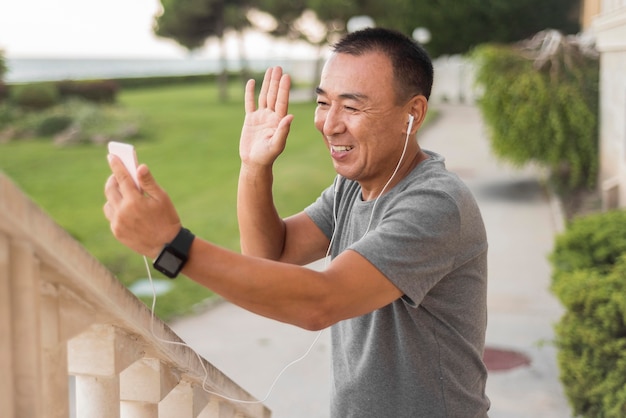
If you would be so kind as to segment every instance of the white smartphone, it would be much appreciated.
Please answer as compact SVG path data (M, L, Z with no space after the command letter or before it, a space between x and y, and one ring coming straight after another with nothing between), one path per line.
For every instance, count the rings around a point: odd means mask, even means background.
M133 179L138 188L140 188L137 177L137 165L138 165L136 153L133 145L114 141L108 142L108 152L120 158L126 168Z

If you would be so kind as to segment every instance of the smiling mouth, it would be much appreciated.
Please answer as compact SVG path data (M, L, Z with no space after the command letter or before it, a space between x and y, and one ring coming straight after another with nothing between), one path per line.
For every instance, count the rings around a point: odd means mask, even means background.
M340 145L336 146L334 145L330 147L333 152L344 152L352 150L355 147L353 146L346 146Z

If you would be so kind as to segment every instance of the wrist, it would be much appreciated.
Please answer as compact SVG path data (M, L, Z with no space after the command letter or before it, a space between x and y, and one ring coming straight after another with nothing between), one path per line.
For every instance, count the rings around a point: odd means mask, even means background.
M154 268L170 278L175 278L180 272L188 261L191 245L196 236L185 228L181 226L179 231L172 241L164 245L153 264Z

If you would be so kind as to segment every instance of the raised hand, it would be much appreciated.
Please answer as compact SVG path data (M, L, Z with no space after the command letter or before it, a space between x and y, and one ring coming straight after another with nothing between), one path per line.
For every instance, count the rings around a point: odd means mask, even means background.
M108 220L114 236L123 244L139 253L153 258L157 256L164 244L170 242L178 232L181 226L180 219L169 196L157 183L145 164L141 165L136 169L141 191L135 185L133 180L120 159L112 154L109 158L109 164L113 173L108 179L105 185L105 194L107 201L103 208L105 216Z
M289 75L283 74L282 67L272 67L266 71L258 99L258 108L255 103L255 81L250 79L246 85L245 96L245 110L246 114L240 140L240 157L243 164L266 166L271 165L284 150L293 115L287 115L291 81Z

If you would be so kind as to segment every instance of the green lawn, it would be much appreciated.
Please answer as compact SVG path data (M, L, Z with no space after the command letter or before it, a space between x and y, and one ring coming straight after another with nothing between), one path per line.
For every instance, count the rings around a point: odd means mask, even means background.
M232 85L229 103L218 103L216 87L212 84L181 85L125 91L120 94L119 104L140 113L142 117L142 137L134 140L139 160L149 165L156 178L170 194L179 211L184 224L198 235L231 249L238 250L238 233L235 208L237 176L239 168L238 142L243 116L243 87L238 83ZM124 247L113 238L102 212L104 182L109 174L105 146L89 145L57 147L49 139L37 138L0 144L0 168L55 220L79 241L126 285L147 276L142 257ZM275 189L277 204L282 215L294 213L312 201L333 178L334 172L318 132L312 126L314 103L297 103L289 107L295 118L286 151L276 164ZM209 291L183 277L174 281L174 290L158 297L156 313L164 319L187 312L195 305L211 295ZM163 278L160 274L153 271L154 278Z
M239 83L232 83L229 103L219 103L216 86L212 84L177 85L122 91L118 104L140 114L142 119L141 137L133 141L140 161L148 164L157 180L169 193L178 209L184 225L198 235L237 252L239 248L236 214L236 189L239 166L238 143L243 116L243 86ZM102 212L104 183L109 174L105 145L54 146L49 138L35 138L0 144L0 168L55 220L83 245L127 286L147 276L143 258L120 244L113 238ZM275 165L275 200L281 215L285 216L301 210L318 196L334 177L332 165L320 135L312 125L315 103L293 103L289 109L295 116L286 150ZM189 312L194 306L211 296L211 292L186 278L182 277L172 282L175 289L158 297L156 311L161 318L166 319ZM164 279L159 273L152 271L155 278ZM152 298L144 298L149 307Z

